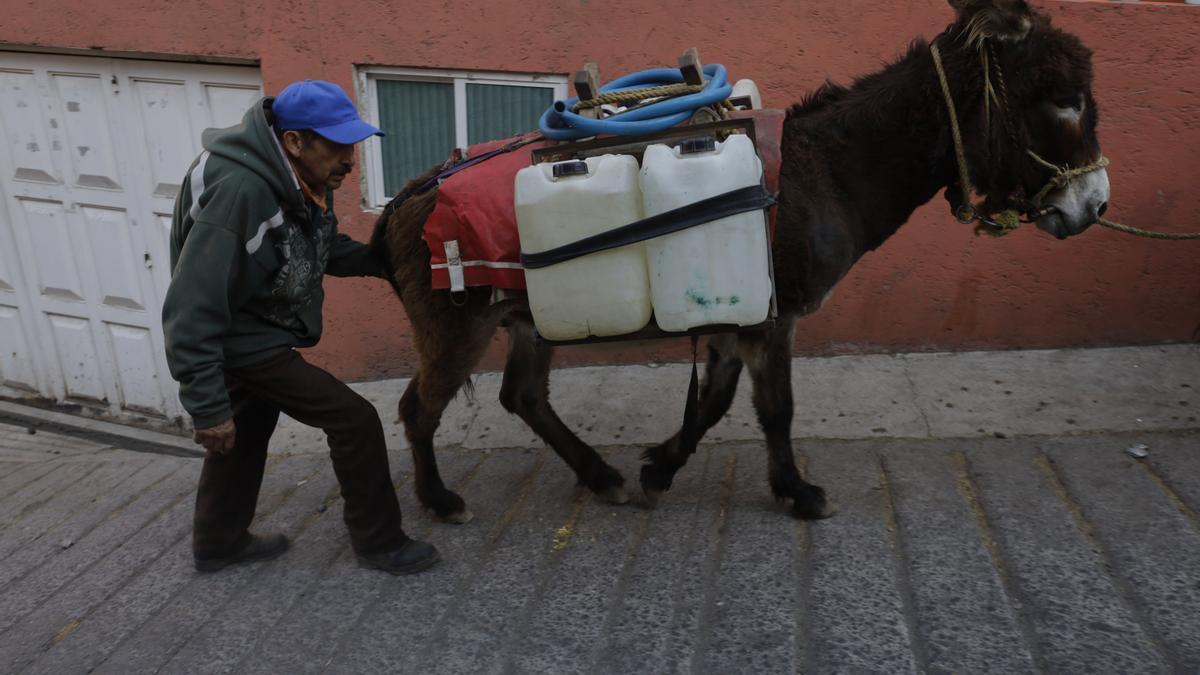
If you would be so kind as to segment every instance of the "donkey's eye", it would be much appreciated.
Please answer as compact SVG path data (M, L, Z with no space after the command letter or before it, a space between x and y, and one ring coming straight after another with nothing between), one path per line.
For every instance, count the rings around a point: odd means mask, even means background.
M1056 96L1053 100L1054 104L1059 108L1063 110L1071 109L1077 111L1083 110L1084 100L1082 93L1075 94L1063 95Z

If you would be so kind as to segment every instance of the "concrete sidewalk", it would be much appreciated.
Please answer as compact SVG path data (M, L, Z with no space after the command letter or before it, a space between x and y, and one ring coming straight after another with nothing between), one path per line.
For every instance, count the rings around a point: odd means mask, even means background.
M1200 344L1154 347L878 355L794 359L792 367L796 414L792 429L795 439L952 438L1200 428ZM550 400L566 424L593 446L652 445L670 437L680 425L690 373L688 364L613 367L586 367L553 371ZM475 449L541 447L541 441L518 418L507 413L498 402L501 379L499 372L475 376L473 400L462 393L447 409L436 439L439 446ZM761 440L762 436L751 404L749 380L743 376L736 400L726 418L705 436L709 442ZM407 449L402 426L397 423L396 405L409 380L401 379L351 385L378 407L392 448ZM272 451L289 454L326 451L322 434L285 417L273 440Z
M679 476L656 510L600 504L575 487L566 466L507 419L496 400L497 377L481 376L477 405L460 401L448 417L440 461L446 481L464 496L477 518L463 527L436 522L415 504L410 460L397 439L391 463L410 534L435 541L446 561L426 574L397 578L356 568L340 518L337 489L320 440L289 426L270 461L256 527L282 530L294 539L293 551L275 561L202 576L192 571L188 535L198 461L0 425L0 672L517 672L521 673L998 672L1195 672L1200 669L1200 396L1200 348L1190 345L1158 348L797 359L797 455L812 481L824 486L842 509L835 518L817 523L794 522L768 494L763 447L744 396ZM563 371L554 378L559 413L636 485L639 447L663 439L677 424L687 369L666 366ZM360 385L382 408L392 410L400 388L391 383ZM1126 453L1136 443L1148 446L1145 460Z

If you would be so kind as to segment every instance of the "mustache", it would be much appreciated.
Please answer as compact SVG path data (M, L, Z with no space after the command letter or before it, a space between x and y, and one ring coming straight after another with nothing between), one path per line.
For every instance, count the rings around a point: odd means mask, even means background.
M347 165L335 170L331 172L331 175L336 176L344 176L348 174L353 170L352 166Z

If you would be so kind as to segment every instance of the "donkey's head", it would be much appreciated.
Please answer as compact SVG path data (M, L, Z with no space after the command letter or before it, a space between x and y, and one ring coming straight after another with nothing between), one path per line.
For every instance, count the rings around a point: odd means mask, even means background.
M1109 183L1096 134L1098 115L1092 89L1091 51L1076 37L1053 27L1048 17L1032 9L1025 0L949 0L959 16L940 43L957 53L957 60L968 58L977 61L975 95L961 112L972 171L980 190L988 195L984 207L991 213L1013 208L1035 219L1039 228L1060 239L1083 232L1105 212L1109 196Z

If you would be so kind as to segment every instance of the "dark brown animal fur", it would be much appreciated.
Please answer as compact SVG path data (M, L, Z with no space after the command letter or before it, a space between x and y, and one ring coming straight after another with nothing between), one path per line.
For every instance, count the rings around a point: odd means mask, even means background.
M884 243L917 208L947 187L947 200L959 201L949 121L927 43L917 40L899 61L847 88L828 83L789 110L782 138L781 196L773 251L780 319L774 329L711 337L699 408L702 432L720 420L729 408L743 367L753 382L753 401L769 447L769 485L778 499L791 499L795 516L816 519L831 513L823 490L804 481L796 468L790 443L793 408L790 369L795 320L819 307L826 295L862 255ZM1058 30L1021 0L951 0L958 20L938 39L963 127L972 179L995 211L1022 202L1044 185L1049 174L1024 156L1029 147L1054 162L1077 165L1093 160L1099 153L1089 51L1076 38ZM433 190L397 201L378 222L374 246L384 254L409 317L420 360L419 370L400 400L399 409L416 462L416 488L421 502L443 517L461 521L468 517L462 499L444 486L437 471L432 442L444 408L465 383L497 327L507 327L510 347L500 399L506 409L520 416L572 467L581 483L608 500L624 502L623 477L563 424L547 401L551 348L536 342L527 306L521 300L489 305L491 288L471 288L463 305L452 302L449 292L432 290L422 227L434 204ZM696 448L683 447L678 435L645 453L640 485L653 503ZM989 50L1004 106L993 106L991 125L984 125L980 48ZM1075 132L1060 129L1047 106L1080 100L1087 111ZM436 173L436 169L408 184L410 191Z

